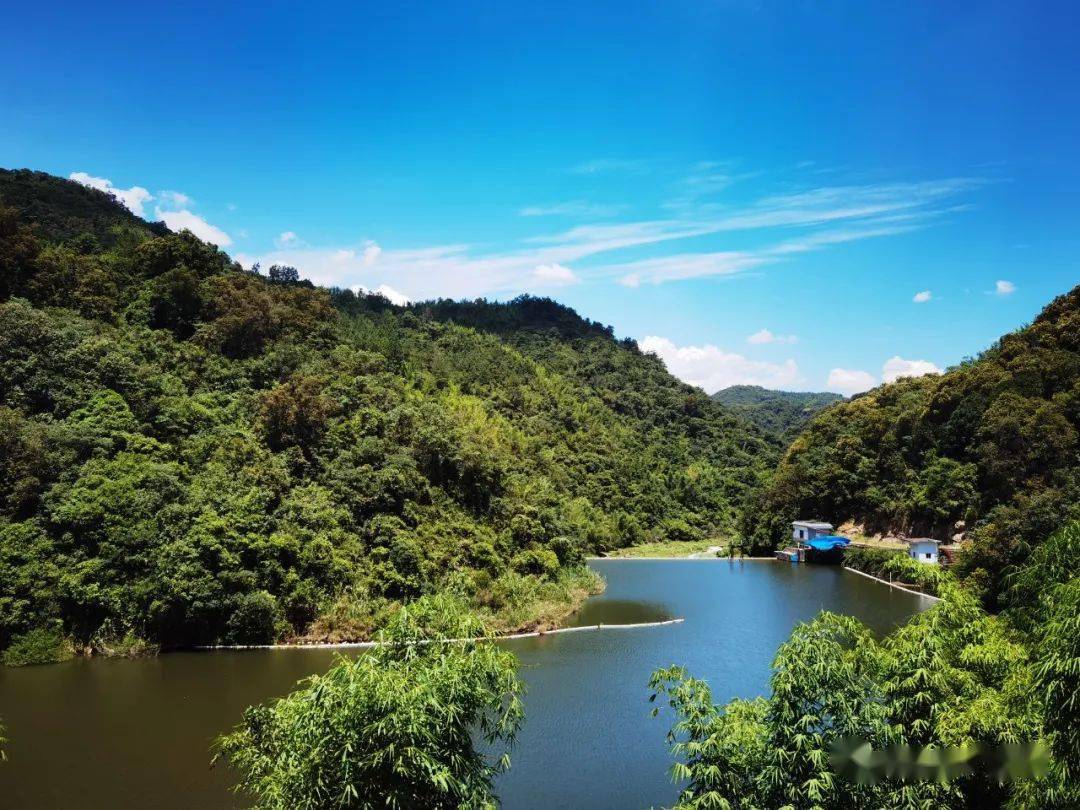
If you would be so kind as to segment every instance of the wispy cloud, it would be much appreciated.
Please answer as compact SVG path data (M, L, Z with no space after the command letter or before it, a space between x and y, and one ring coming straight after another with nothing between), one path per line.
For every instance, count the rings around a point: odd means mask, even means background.
M188 208L194 205L194 201L190 196L178 191L167 190L159 192L158 199L163 206L173 209L181 209Z
M557 284L617 282L630 287L696 278L729 276L796 259L799 255L857 241L897 235L925 228L963 206L957 197L978 187L982 181L974 178L949 178L941 180L826 186L766 196L720 210L710 205L690 207L666 218L581 223L562 230L525 237L503 250L460 242L417 249L344 245L322 248L278 243L276 250L256 258L264 264L289 263L317 283L347 286L385 282L409 291L414 297L499 295L533 291ZM583 199L518 210L523 217L539 217L559 214L584 220L601 212ZM715 244L738 232L741 247L734 249ZM609 160L589 162L592 171L614 169ZM708 249L688 250L690 239L713 242ZM720 173L724 167L709 165L694 171Z
M530 206L520 209L519 215L525 217L537 217L558 216L588 218L592 219L614 217L627 210L630 206L623 204L606 204L590 202L585 200L573 200L554 204Z
M637 174L647 172L650 163L644 159L600 158L586 161L570 167L567 171L572 174L583 175L592 175L610 173L622 173Z
M915 294L912 299L914 303L924 303L929 302L932 298L932 292L929 290L923 290Z
M746 339L747 343L758 345L769 344L794 344L798 342L799 338L793 334L776 334L766 328L764 328L750 335Z
M1017 288L1013 282L1006 280L999 280L995 282L994 293L999 296L1007 296L1013 294Z

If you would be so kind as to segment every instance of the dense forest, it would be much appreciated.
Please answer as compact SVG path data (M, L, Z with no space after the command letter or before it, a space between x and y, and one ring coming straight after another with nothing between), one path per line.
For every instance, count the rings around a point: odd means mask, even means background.
M667 374L659 360L551 301L524 297L508 304L432 302L397 308L381 297L314 288L284 266L249 273L212 245L140 220L105 193L37 172L4 170L0 175L0 648L28 660L59 639L98 651L222 642L253 642L306 634L315 638L365 637L388 607L434 592L451 591L507 627L536 620L538 607L593 586L580 566L583 554L646 540L695 539L733 530L744 494L761 481L778 456L777 444L758 429Z
M842 395L826 392L796 392L772 390L754 385L734 385L713 393L712 399L745 418L769 434L777 437L786 445L799 433L814 416L830 405L843 399Z
M1080 516L1080 290L1079 286L1050 303L1031 325L1005 336L978 357L940 375L898 380L828 409L816 417L785 453L768 486L753 497L745 525L757 543L769 545L782 535L786 522L798 516L824 518L838 524L853 519L869 532L887 531L966 540L958 570L991 607L999 608L1005 574L1025 561L1031 550L1069 520Z

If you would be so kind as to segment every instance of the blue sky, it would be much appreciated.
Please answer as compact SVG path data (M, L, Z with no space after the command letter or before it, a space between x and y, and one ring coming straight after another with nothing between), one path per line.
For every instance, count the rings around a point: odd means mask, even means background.
M672 371L710 391L740 381L790 389L859 390L888 377L948 367L1033 318L1045 303L1080 281L1076 258L1080 241L1080 14L1064 3L682 2L662 3L362 3L305 10L289 4L18 4L5 12L6 41L0 53L0 166L37 168L115 190L135 210L213 239L243 262L288 262L318 282L380 289L415 300L437 296L507 298L521 292L548 294L662 354Z

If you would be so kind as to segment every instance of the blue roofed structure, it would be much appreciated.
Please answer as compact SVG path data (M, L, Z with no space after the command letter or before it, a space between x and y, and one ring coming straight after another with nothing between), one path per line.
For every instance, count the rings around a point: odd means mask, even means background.
M850 544L850 540L845 537L834 535L819 536L805 541L803 543L816 551L825 552L846 547Z

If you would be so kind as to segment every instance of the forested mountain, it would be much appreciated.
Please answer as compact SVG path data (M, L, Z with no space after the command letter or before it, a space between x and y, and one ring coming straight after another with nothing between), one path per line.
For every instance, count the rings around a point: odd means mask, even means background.
M963 529L968 542L959 570L991 606L996 606L1006 573L1026 559L1032 548L1080 513L1080 287L1076 288L1050 303L1031 325L1004 337L980 356L941 375L898 380L828 409L815 418L784 455L770 483L747 512L747 527L759 543L780 539L786 522L798 516L817 516L839 524L850 519L865 524L869 531L888 530L947 538Z
M786 444L807 424L812 417L830 405L843 399L841 395L828 392L795 392L772 390L754 385L734 385L713 393L712 399L728 408L732 412L742 416L769 434L778 437Z
M579 563L584 553L649 539L701 537L732 528L744 494L776 460L774 445L757 430L666 373L658 359L550 301L525 297L509 304L433 302L400 309L379 297L313 288L288 267L253 274L196 237L143 222L105 193L40 173L4 171L0 173L0 650L18 636L47 627L92 647L122 637L173 645L266 640L301 633L364 635L385 605L450 588L484 610L511 609Z

